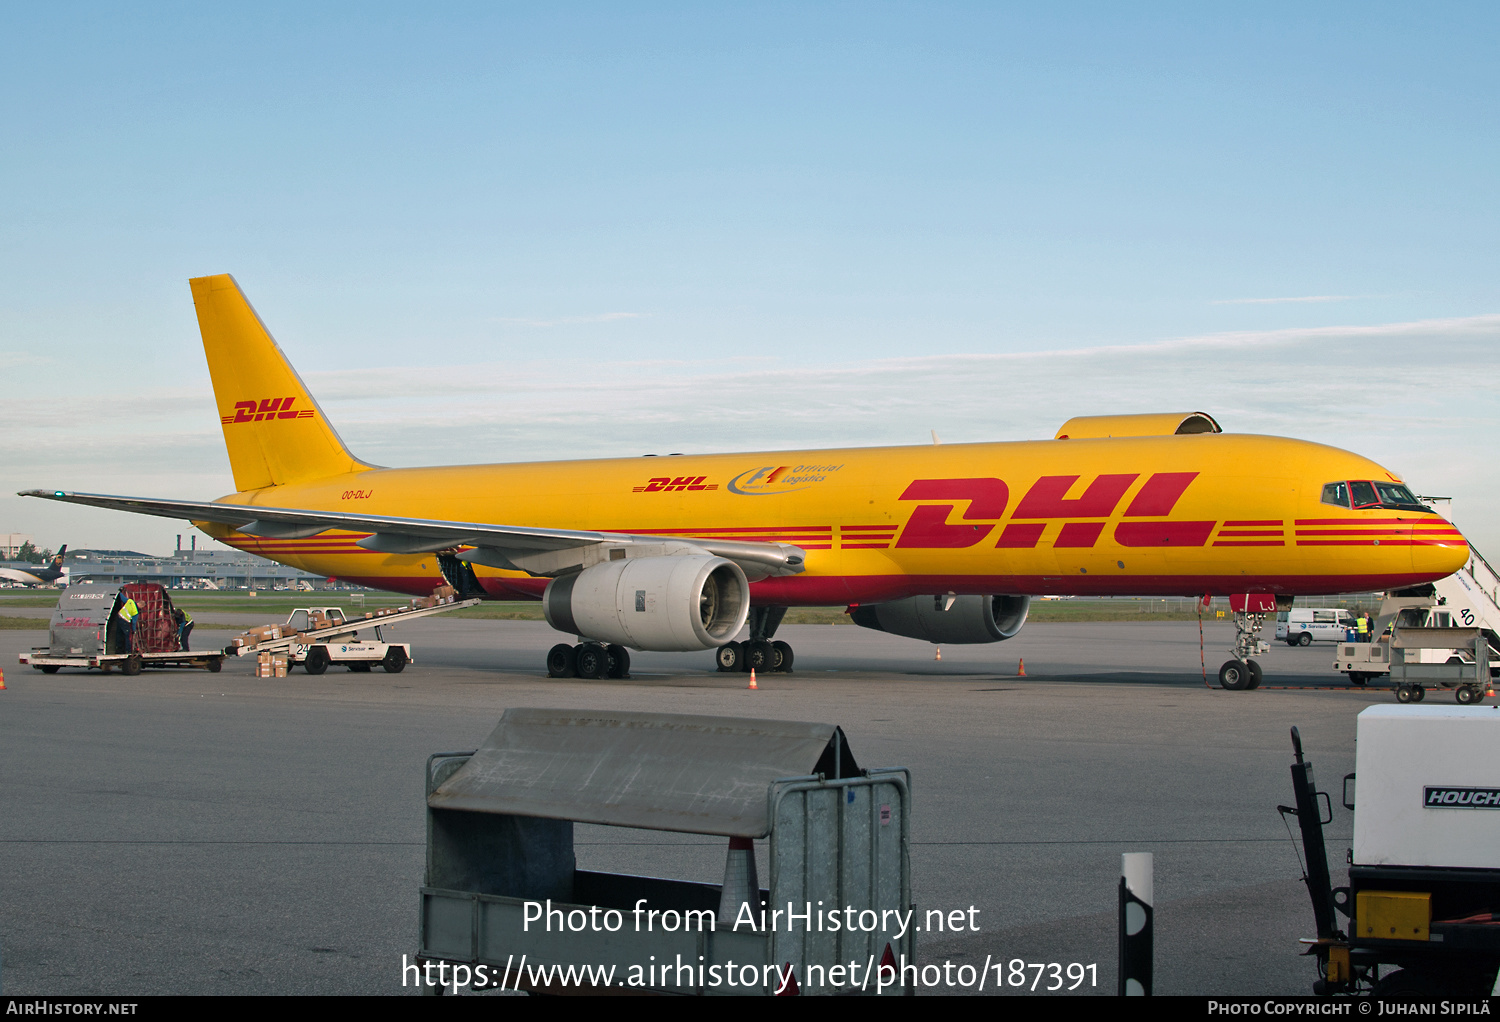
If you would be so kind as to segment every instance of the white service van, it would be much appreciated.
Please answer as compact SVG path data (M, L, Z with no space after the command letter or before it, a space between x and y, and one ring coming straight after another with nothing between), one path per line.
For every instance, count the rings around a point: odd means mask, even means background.
M1341 609L1293 609L1277 613L1276 639L1293 646L1306 646L1315 641L1341 642L1347 640L1348 629L1353 627L1354 621L1351 612Z

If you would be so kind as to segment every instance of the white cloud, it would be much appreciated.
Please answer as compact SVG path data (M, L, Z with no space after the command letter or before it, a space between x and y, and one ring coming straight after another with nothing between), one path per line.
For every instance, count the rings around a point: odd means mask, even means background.
M609 363L536 359L514 363L389 367L307 374L306 381L355 454L383 465L453 464L670 453L929 443L934 427L947 443L1048 438L1072 415L1177 410L1209 411L1229 431L1293 436L1354 450L1402 472L1420 492L1454 495L1454 515L1481 548L1498 549L1500 528L1488 511L1500 503L1500 479L1488 468L1490 439L1500 425L1500 315L1408 323L1233 333L1171 339L1146 345L1052 352L918 356L847 363L622 361ZM0 469L7 492L38 486L196 498L216 497L231 488L213 403L205 387L195 393L178 385L135 396L128 407L102 415L83 413L93 402L81 395L70 410L45 401L8 402L0 413L10 452ZM0 527L32 533L52 547L68 538L49 535L51 508L12 497L0 499ZM127 516L94 518L101 537L124 526ZM128 545L86 536L90 545Z
M549 319L506 317L494 318L492 322L504 324L543 328L578 325L642 318L647 314L630 312L612 312L594 315L562 317Z
M1255 304L1315 303L1344 301L1353 300L1359 296L1339 295L1320 295L1315 296L1280 297L1266 298L1245 298L1218 300L1209 303L1217 305Z

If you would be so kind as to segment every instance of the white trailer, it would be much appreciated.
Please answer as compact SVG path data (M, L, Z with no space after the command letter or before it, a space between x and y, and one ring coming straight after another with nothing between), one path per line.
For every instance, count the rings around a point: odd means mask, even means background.
M135 584L124 587L85 583L70 586L61 594L49 624L49 644L19 654L19 663L50 675L64 669L95 669L107 673L117 671L128 676L139 675L144 668L191 668L219 672L225 654L218 650L192 652L183 648L168 593L157 584ZM137 600L137 635L122 627L120 613L124 596Z

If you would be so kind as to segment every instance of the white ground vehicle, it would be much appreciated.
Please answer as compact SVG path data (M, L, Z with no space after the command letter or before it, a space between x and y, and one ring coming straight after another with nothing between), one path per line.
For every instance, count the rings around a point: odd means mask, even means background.
M1292 646L1306 646L1315 641L1343 642L1347 640L1349 628L1353 626L1354 620L1350 611L1335 608L1313 609L1296 608L1277 613L1277 624L1275 638Z
M340 607L298 608L292 611L284 625L263 627L246 633L223 652L227 655L245 656L266 653L285 655L289 665L301 664L308 674L322 674L331 665L344 665L351 671L366 672L378 663L388 673L399 673L413 660L410 644L384 642L382 628L406 621L476 605L479 599L455 600L450 596L433 606L385 610L361 617L347 618ZM357 631L368 628L374 631L375 641L361 641Z
M1318 995L1364 994L1393 999L1475 999L1499 995L1500 929L1493 920L1500 889L1500 713L1485 707L1371 706L1357 717L1356 773L1345 776L1343 805L1354 812L1352 846L1347 854L1349 886L1332 888L1323 827L1333 819L1331 800L1316 788L1311 763L1304 759L1297 729L1293 727L1295 807L1278 807L1283 814L1296 817L1302 834L1307 886L1313 905L1317 937L1303 940L1306 955L1316 957L1320 975L1313 988ZM1358 783L1351 801L1351 780Z
M368 672L377 664L388 673L399 673L413 660L410 644L400 643L392 644L384 642L380 627L376 626L374 642L355 639L339 642L324 642L305 645L293 642L286 650L289 665L301 664L306 673L315 675L324 673L329 666L340 665L357 672Z

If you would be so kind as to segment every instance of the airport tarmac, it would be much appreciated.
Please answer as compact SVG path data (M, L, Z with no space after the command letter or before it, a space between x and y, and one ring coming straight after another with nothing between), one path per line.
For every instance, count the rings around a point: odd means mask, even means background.
M1204 685L1196 623L1031 624L1005 644L942 648L847 626L784 626L778 635L796 648L796 674L765 676L751 693L743 676L710 672L711 654L636 654L630 681L547 680L541 658L559 636L541 623L433 618L405 625L395 638L413 643L416 663L401 675L345 673L257 680L251 659L229 661L222 672L149 672L136 678L72 671L48 677L16 665L16 653L45 639L45 632L0 631L7 690L0 693L0 945L4 994L402 994L402 956L414 954L424 858L423 762L428 753L475 748L508 706L612 708L824 721L841 725L861 766L907 765L913 772L912 870L918 911L978 908L979 933L917 935L922 962L1096 963L1098 986L1077 991L1114 994L1119 854L1150 850L1156 861L1156 991L1161 994L1308 994L1316 972L1296 941L1313 930L1297 854L1275 806L1291 802L1289 726L1296 725L1335 808L1328 841L1335 884L1342 883L1352 817L1339 804L1340 777L1353 769L1355 714L1392 694L1351 689L1330 668L1332 645L1270 650L1262 690L1227 693L1214 680L1234 633L1223 621L1205 625L1208 685ZM579 827L578 866L720 882L724 840ZM195 649L228 640L200 614Z

